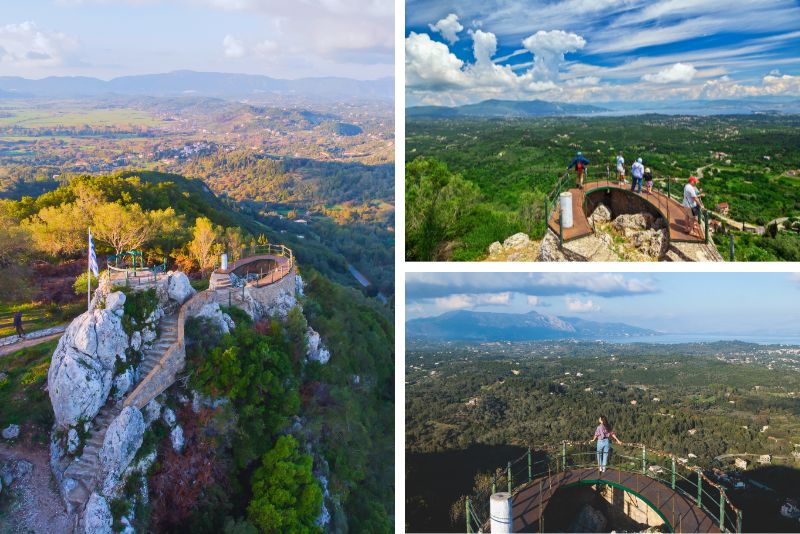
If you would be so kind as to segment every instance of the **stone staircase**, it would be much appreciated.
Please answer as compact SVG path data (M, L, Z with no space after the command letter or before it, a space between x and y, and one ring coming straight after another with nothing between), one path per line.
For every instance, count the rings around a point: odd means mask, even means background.
M65 495L69 508L75 512L83 509L91 494L100 482L100 468L99 453L109 426L122 410L125 399L117 401L110 399L93 420L91 426L90 434L85 443L81 456L72 461L64 472L64 478L73 479L76 483ZM173 313L162 318L159 323L159 336L153 345L144 351L144 356L138 367L138 379L137 384L132 387L129 393L133 391L140 381L150 373L167 350L176 342L178 335L178 313Z

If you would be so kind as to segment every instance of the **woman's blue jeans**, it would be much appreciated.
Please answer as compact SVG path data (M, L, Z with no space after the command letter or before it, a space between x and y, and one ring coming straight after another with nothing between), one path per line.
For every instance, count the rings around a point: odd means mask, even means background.
M610 449L610 441L607 437L606 439L599 439L597 442L597 461L599 466L605 468L606 466Z

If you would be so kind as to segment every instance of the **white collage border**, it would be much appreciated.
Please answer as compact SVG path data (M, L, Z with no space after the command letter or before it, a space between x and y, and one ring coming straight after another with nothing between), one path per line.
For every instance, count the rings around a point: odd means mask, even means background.
M395 524L395 533L405 532L405 273L430 272L438 273L461 272L481 272L485 273L508 272L563 272L596 273L618 272L623 273L655 273L659 272L680 273L750 272L755 273L800 273L800 262L729 262L719 263L705 262L699 263L642 262L636 263L608 262L587 263L487 262L405 262L405 189L404 185L405 139L405 1L397 0L395 12L395 256Z

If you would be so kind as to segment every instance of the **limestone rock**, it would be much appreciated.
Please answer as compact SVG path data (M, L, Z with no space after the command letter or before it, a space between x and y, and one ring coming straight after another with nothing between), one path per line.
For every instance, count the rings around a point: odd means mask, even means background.
M143 341L141 331L135 331L131 336L130 342L130 346L133 350L137 351L141 350Z
M144 407L143 414L147 427L151 424L156 420L160 418L161 414L162 406L155 398L148 403Z
M602 513L588 504L585 504L580 511L568 529L571 532L602 532L606 531L607 519Z
M105 308L110 311L115 312L116 315L121 316L123 315L123 311L124 304L126 300L126 296L122 291L117 291L108 294L106 298L106 304Z
M79 434L75 428L70 428L68 432L67 441L67 450L70 454L74 454L77 450L80 443Z
M530 239L528 235L524 233L520 232L511 236L504 241L503 246L506 248L522 248L528 246L530 243Z
M235 324L229 315L222 312L218 303L216 302L211 302L205 304L201 307L192 313L192 316L200 318L204 318L208 319L218 326L218 327L223 334L229 333L231 329L235 327Z
M282 291L267 309L267 314L272 315L277 315L278 317L285 318L288 316L289 311L297 305L297 302L293 294L287 291Z
M307 357L309 361L316 361L324 364L328 362L330 358L330 354L323 344L320 336L316 331L309 327L307 331Z
M98 456L106 482L103 489L108 492L109 482L114 482L129 465L143 441L143 436L145 429L144 417L139 409L133 406L127 406L122 411L110 424Z
M599 204L588 218L590 225L594 228L598 224L604 223L610 221L612 217L610 210L603 204Z
M498 241L494 241L489 247L489 252L490 256L494 256L502 253L503 251L503 245Z
M623 214L614 219L613 225L617 230L621 232L625 229L644 230L648 229L653 225L654 217L649 213L637 213L633 214Z
M173 410L167 407L163 409L162 418L166 425L171 428L176 424L176 416Z
M169 298L181 304L185 303L196 291L192 288L188 278L183 272L174 272L169 278L168 292Z
M85 530L86 534L108 534L112 533L113 517L107 499L97 493L92 493L86 505L84 520Z
M295 291L296 295L300 296L304 296L304 291L305 285L301 275L297 274L296 276L295 274Z
M122 399L135 383L133 370L128 367L125 371L114 377L113 384L115 392L114 397L116 401Z
M2 430L2 437L7 440L16 439L20 433L20 426L16 424L12 424Z
M184 436L183 431L180 425L176 425L170 432L170 438L172 446L174 451L179 453L182 452L184 445Z
M539 261L547 262L562 261L568 261L560 249L558 236L551 230L546 230L545 235L540 244Z

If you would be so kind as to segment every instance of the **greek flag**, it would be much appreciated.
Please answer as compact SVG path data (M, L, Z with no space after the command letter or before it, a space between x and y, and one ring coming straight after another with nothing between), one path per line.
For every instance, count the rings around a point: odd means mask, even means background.
M89 269L91 270L95 277L97 277L99 272L94 244L91 232L89 228L89 248L88 250L89 254L88 258L89 264Z

